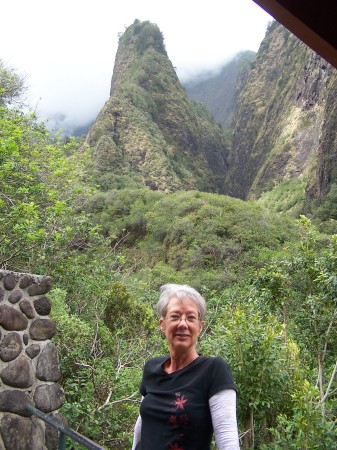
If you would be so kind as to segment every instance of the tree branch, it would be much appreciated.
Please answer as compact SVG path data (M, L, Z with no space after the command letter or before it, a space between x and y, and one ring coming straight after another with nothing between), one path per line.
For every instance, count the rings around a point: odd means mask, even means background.
M97 408L96 411L98 411L102 409L107 406L120 403L127 401L138 402L138 400L132 400L133 397L138 394L138 391L136 391L132 394L129 396L119 400L117 400L110 402L110 399L112 394L112 390L111 389L106 400L104 404Z
M330 378L330 379L326 392L321 401L322 403L328 398L330 394L330 390L337 372L337 360L334 367L334 369Z

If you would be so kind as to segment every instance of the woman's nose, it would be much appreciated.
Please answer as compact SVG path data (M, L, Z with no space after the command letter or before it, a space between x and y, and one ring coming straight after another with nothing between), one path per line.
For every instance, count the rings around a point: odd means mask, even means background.
M181 326L183 323L183 326L187 326L188 325L188 321L186 315L185 317L181 316L179 320L179 324L177 325Z

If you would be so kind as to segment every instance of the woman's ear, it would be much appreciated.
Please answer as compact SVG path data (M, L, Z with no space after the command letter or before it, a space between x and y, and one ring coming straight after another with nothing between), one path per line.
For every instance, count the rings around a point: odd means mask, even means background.
M204 323L204 321L200 321L200 325L199 334L199 336L204 326L205 321Z
M159 322L161 331L164 332L165 330L164 322L165 324L165 322L163 318L160 318Z

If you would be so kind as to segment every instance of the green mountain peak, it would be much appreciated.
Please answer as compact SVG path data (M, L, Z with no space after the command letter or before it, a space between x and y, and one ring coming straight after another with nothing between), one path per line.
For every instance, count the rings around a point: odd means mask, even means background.
M226 171L227 146L224 132L203 106L189 100L166 53L163 36L156 24L136 20L121 36L115 62L111 85L110 97L101 111L85 142L92 148L96 179L103 190L128 186L146 185L152 189L170 192L178 190L195 189L212 192L222 192L224 176Z

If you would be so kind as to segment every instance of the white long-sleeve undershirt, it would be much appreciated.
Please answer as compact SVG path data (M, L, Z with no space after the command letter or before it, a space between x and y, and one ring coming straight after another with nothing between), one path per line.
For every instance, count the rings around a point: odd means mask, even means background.
M212 396L209 400L209 404L217 449L220 450L240 450L236 414L236 392L232 389L225 389ZM136 422L132 450L135 450L136 446L140 440L141 436L141 427L142 423L141 416L139 416Z
M240 450L236 412L236 392L232 389L225 389L216 394L209 399L209 403L211 414L216 444L218 450Z
M135 450L136 446L140 440L141 436L141 432L142 420L140 415L139 415L135 425L134 431L134 435L133 442L132 450Z

